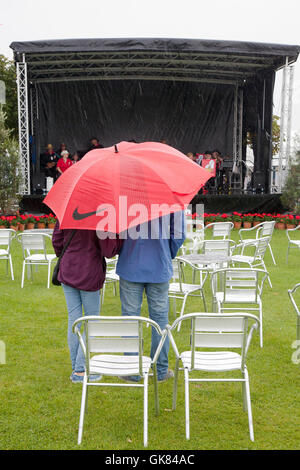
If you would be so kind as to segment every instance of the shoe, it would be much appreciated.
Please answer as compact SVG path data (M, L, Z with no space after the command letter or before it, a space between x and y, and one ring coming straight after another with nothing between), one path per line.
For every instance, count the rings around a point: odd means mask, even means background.
M141 377L138 375L134 376L118 376L119 379L127 382L131 382L136 383L141 381Z
M83 380L84 376L82 375L78 375L74 373L70 377L72 381L72 383L83 383ZM89 382L96 382L101 380L102 379L102 375L98 375L94 374L89 376Z
M82 375L78 375L73 372L70 378L71 378L72 383L83 383L83 380L84 376Z
M169 368L166 374L163 378L158 379L158 381L159 383L164 382L169 379L174 377L174 372L170 369Z

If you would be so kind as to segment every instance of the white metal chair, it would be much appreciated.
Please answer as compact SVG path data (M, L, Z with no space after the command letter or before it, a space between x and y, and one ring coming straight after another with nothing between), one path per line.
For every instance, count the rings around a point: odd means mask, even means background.
M218 270L212 273L211 283L213 300L213 309L221 313L225 311L241 311L241 306L248 311L257 311L259 315L260 325L260 346L263 347L263 316L262 297L264 282L268 276L268 272L262 269L242 268L227 268ZM233 306L238 304L239 307Z
M148 318L132 316L84 316L74 322L72 331L78 335L80 343L85 355L86 367L83 383L78 438L78 444L82 442L82 437L88 390L89 386L134 387L144 388L144 447L148 442L148 383L149 371L152 366L153 372L156 415L159 411L156 363L166 336L166 331L162 332L158 324ZM153 360L144 354L143 325L150 324L162 336ZM89 381L90 375L96 374L113 377L117 376L140 375L144 382L134 384L93 382ZM80 330L84 324L85 342Z
M225 239L230 238L231 231L235 225L231 222L215 222L209 224L205 226L204 230L205 232L205 236L208 229L212 228L212 232L211 237L213 238L217 238L222 237L220 238Z
M224 313L220 314L206 313L191 313L175 320L172 326L167 326L167 333L176 356L176 361L174 377L173 404L172 409L176 410L176 402L179 370L183 370L179 366L181 361L183 366L185 387L185 410L186 438L190 439L190 413L189 384L196 382L241 382L242 386L244 411L247 410L250 436L250 440L254 441L254 436L248 371L246 365L246 359L253 332L259 324L259 320L256 316L245 313ZM172 333L184 321L189 321L191 325L189 349L179 352ZM241 378L233 377L217 378L211 374L223 372L227 373L231 371L241 371ZM190 378L189 373L195 371L212 373L201 378ZM230 349L239 349L240 353L227 350ZM207 348L215 349L208 351Z
M30 266L32 279L33 275L32 266L45 265L48 267L47 288L51 287L50 286L50 279L51 267L52 263L56 260L56 255L52 253L47 253L46 240L51 238L50 234L38 232L38 233L31 232L27 233L23 232L25 233L20 233L17 237L18 241L20 241L22 247L23 259L23 263L21 284L21 288L25 287L24 286L25 266Z
M256 240L260 238L269 237L269 242L268 246L274 265L276 265L276 263L271 246L270 242L272 237L275 225L275 221L266 221L248 229L244 228L240 229L239 232L240 245L242 245L242 249L241 254L243 254L244 248L247 246L251 246ZM255 237L253 238L254 233Z
M177 314L176 307L176 299L182 301L182 305L179 314L180 318L184 313L185 309L187 300L190 297L194 298L195 297L202 298L204 306L204 310L207 310L206 302L204 292L204 285L208 275L208 271L204 268L200 268L192 263L183 259L177 256L173 261L173 277L169 285L169 294L168 292L169 299L173 299L173 311L175 318ZM184 264L187 267L191 267L194 279L194 272L199 272L199 282L195 282L190 283L186 282L183 282L183 268Z
M263 237L256 240L252 242L251 246L254 247L254 252L252 255L236 254L231 255L231 263L234 267L238 263L244 263L248 264L252 268L257 268L262 267L266 272L266 267L264 261L264 257L267 249L269 245L270 237ZM237 244L234 250L238 250L239 248L243 248L243 244ZM272 289L272 285L269 275L268 278L269 285Z
M298 234L297 230L298 232L299 229L299 235L300 233L300 223L296 228L292 229L288 229L287 228L286 233L288 240L288 244L286 261L288 264L288 258L290 249L292 248L296 248L300 249L300 238L297 239L293 237Z
M296 334L297 340L300 340L300 312L295 299L294 296L297 291L300 287L300 283L299 283L295 285L294 286L293 288L288 290L288 293L293 306L296 312L297 316L297 330Z
M12 260L11 254L10 250L12 241L15 238L16 234L15 230L11 229L1 229L0 232L0 247L4 247L0 249L0 260L6 260L6 272L8 275L8 264L10 265L11 279L14 280L14 276Z

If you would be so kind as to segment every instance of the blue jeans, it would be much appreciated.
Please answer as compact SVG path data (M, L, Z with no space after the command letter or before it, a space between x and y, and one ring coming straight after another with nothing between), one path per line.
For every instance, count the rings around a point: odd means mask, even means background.
M100 315L100 291L85 291L73 288L64 284L62 284L67 305L68 315L68 342L72 366L72 370L76 372L85 372L85 357L76 334L72 332L72 325L77 319L83 316L83 310L85 315Z
M149 318L155 321L159 325L161 329L164 329L168 323L169 300L168 298L169 282L161 283L147 283L131 282L120 278L119 284L120 288L120 295L122 307L122 315L127 316L139 316L141 312L141 308L143 299L143 293L145 289L147 299L149 314ZM168 370L169 339L166 338L157 362L157 374L159 380L163 379ZM161 338L154 328L152 328L151 349L150 356L153 358Z

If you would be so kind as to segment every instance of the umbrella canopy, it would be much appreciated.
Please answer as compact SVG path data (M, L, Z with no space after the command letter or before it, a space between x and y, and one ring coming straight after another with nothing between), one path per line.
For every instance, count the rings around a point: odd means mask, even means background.
M211 174L177 150L167 145L154 142L137 143L123 142L108 148L93 150L87 153L82 160L74 165L62 174L53 186L44 201L57 216L62 229L72 228L94 230L104 230L115 233L119 233L129 228L167 214L184 209L190 202L193 197L211 176Z

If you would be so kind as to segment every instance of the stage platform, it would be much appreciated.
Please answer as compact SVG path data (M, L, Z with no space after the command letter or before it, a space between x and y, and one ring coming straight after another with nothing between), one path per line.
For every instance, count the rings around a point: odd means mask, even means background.
M223 195L215 195L211 194L207 195L201 195L199 194L193 198L192 205L200 204L204 204L204 212L217 213L231 213L235 211L245 213L245 212L264 213L281 213L285 211L285 209L281 203L280 194L245 194ZM49 214L51 211L43 202L45 195L27 195L22 198L20 205L21 212L34 213L42 213Z

